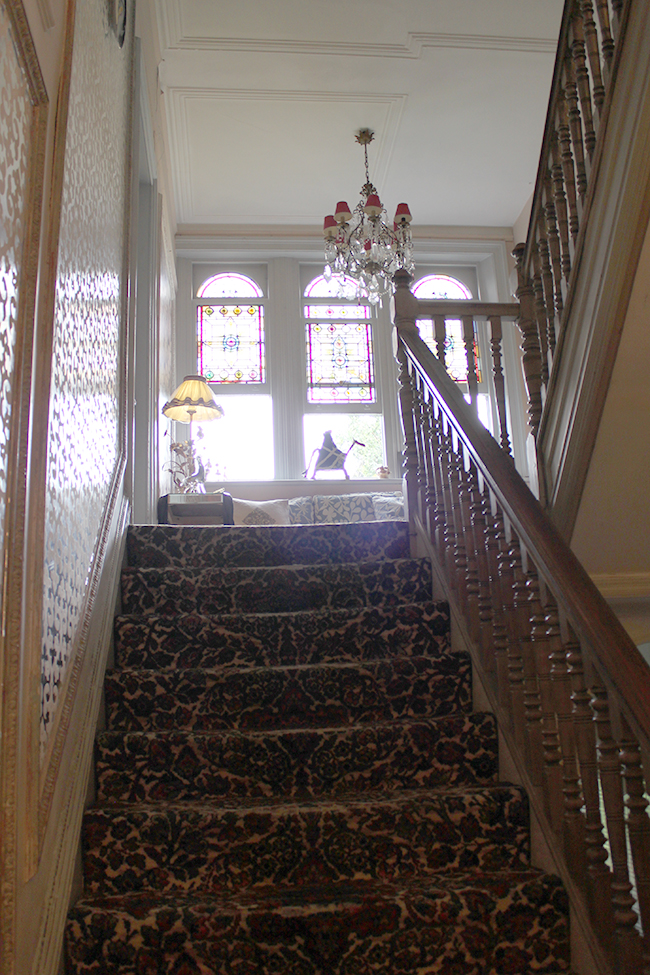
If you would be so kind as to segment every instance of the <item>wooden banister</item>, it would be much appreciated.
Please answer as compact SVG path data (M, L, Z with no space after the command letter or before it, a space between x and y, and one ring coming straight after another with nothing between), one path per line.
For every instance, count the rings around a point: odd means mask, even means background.
M643 973L650 953L637 923L650 924L650 823L647 810L648 786L643 762L650 757L650 670L618 620L515 469L508 454L492 438L405 314L416 309L405 293L403 307L396 294L396 353L400 368L400 398L405 436L404 469L412 531L423 535L435 555L448 592L464 616L476 665L510 744L532 790L533 801L566 884L612 972Z

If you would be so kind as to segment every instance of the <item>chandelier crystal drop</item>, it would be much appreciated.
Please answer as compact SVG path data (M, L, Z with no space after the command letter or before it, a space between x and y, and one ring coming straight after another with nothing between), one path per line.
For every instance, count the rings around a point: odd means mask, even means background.
M335 213L324 218L325 258L324 278L333 279L340 281L340 297L355 298L366 298L375 306L385 294L392 293L393 275L403 268L413 275L412 241L410 229L411 215L407 204L401 202L397 208L392 230L384 221L385 209L381 203L375 186L370 182L368 164L368 145L375 136L370 129L361 129L356 135L356 141L364 147L366 181L361 190L361 199L352 212L344 200L337 204ZM356 293L350 293L349 278L356 282Z

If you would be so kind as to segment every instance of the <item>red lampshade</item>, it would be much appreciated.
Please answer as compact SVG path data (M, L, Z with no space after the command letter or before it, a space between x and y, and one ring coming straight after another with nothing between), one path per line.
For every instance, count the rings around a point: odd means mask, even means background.
M397 207L395 215L395 222L398 223L403 222L410 223L412 219L409 207L406 203L400 203Z
M325 237L328 238L334 237L337 233L338 225L337 221L333 215L329 215L324 218L323 232Z
M348 222L351 218L352 214L346 201L341 201L336 205L335 216L336 220L340 223Z
M374 194L370 194L367 199L364 209L367 215L371 217L377 217L382 211L382 206L378 195Z

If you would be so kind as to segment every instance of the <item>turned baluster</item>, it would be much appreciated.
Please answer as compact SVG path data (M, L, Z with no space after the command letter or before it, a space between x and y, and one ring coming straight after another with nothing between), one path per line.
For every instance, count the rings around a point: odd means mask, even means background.
M584 198L588 186L586 171L582 124L578 99L578 91L575 76L575 70L570 54L564 61L566 79L564 87L564 92L568 116L576 175L576 181L579 197Z
M575 243L579 230L579 218L577 200L576 180L571 142L571 135L568 117L568 111L563 89L558 92L557 110L558 114L558 135L561 154L561 160L565 191L567 196L569 211L569 227L572 239Z
M449 435L449 450L447 463L450 491L452 539L452 574L455 579L459 605L464 611L467 606L467 559L463 533L460 494L460 480L459 467L462 467L462 457L454 448L452 435Z
M510 454L512 454L510 439L508 434L505 389L505 384L501 361L502 335L502 324L500 316L489 316L490 328L490 343L493 371L493 375L499 427L500 443L503 449Z
M542 408L541 393L542 381L541 377L542 361L537 326L534 314L534 296L532 287L523 262L526 245L518 244L513 251L517 269L518 283L516 295L520 305L520 314L517 324L522 336L523 366L528 396L528 419L532 434L536 439L540 424Z
M436 498L434 473L433 418L433 409L427 394L423 396L422 413L422 431L423 475L424 481L422 498L424 509L423 524L430 538L434 538L435 524L435 508Z
M574 17L572 23L574 35L574 39L571 45L571 54L575 63L575 75L577 83L580 101L580 105L583 122L585 145L590 160L592 159L596 141L596 137L593 120L592 99L590 81L586 58L586 49L581 16L578 12Z
M551 266L549 246L545 225L545 220L542 216L539 220L537 249L539 256L546 314L546 339L545 343L547 358L550 353L549 372L552 367L552 354L555 347L555 298L553 274Z
M489 672L494 671L494 660L492 655L493 613L490 586L490 575L487 556L486 523L484 513L484 499L479 484L477 469L473 465L470 469L468 479L470 499L470 509L471 531L478 580L478 608L479 638L485 669Z
M611 30L609 14L609 9L607 0L596 0L596 8L598 16L602 46L602 53L604 61L604 70L605 78L609 80L615 45Z
M601 73L598 33L594 17L594 10L592 0L581 0L583 30L593 85L593 98L599 118L605 98L605 89Z
M478 411L477 403L478 385L476 367L475 344L474 322L472 316L462 316L463 337L467 367L467 379L470 401L474 406Z
M446 321L444 315L437 314L433 316L435 341L437 352L437 356L442 365L446 368L446 359L445 355L446 345Z
M443 487L443 494L445 515L444 526L444 554L448 580L453 590L457 595L458 599L464 598L464 571L462 575L463 589L459 590L459 579L456 572L455 547L455 527L454 523L451 467L453 460L453 447L451 430L444 419L441 439L440 464Z
M514 535L509 541L504 531L499 537L501 547L499 555L499 569L505 621L508 638L508 655L507 659L509 695L511 704L510 713L513 728L519 751L523 754L525 750L526 735L523 684L523 661L519 641L519 635L514 607L516 598L515 594L517 587L525 588L518 541Z
M548 593L545 609L546 632L549 649L551 689L553 697L553 706L557 721L560 747L562 758L562 770L564 805L562 835L565 858L572 874L578 884L584 887L586 862L584 819L582 811L583 799L578 768L576 738L573 722L573 712L571 700L571 685L567 661L567 650L562 641L557 605Z
M629 844L633 867L637 900L644 936L644 974L650 967L650 821L648 815L648 803L639 744L632 733L626 721L622 716L622 731L620 755L626 791L625 805L628 811L628 826Z
M406 491L411 535L414 533L413 520L417 506L417 467L418 463L413 414L414 393L413 382L409 370L407 357L402 344L398 339L397 359L399 368L398 378L399 388L398 392L404 438L403 461L402 471L406 482Z
M600 807L600 799L596 750L595 729L590 703L590 696L586 686L581 648L572 633L566 645L568 668L572 687L573 721L585 810L585 834L587 873L587 895L591 913L603 947L611 951L613 940L613 920L611 908L611 875L607 865L607 856Z
M436 547L441 564L445 564L445 524L446 514L445 510L444 487L442 460L442 454L443 450L442 441L443 432L441 415L438 407L433 402L433 419L431 435L431 441L433 454L434 504L434 521L432 539Z
M551 681L551 648L548 641L546 614L541 605L539 579L533 568L529 567L527 574L528 600L530 618L532 649L533 649L541 724L541 737L545 786L544 793L545 803L552 827L557 835L561 835L563 823L564 807L563 785L560 742Z
M417 496L416 501L418 513L421 521L424 521L423 498L425 483L423 447L424 433L424 423L423 400L422 392L419 386L417 375L414 375L413 400L413 419L415 448L417 460L416 476L417 484Z
M545 386L548 382L549 375L548 356L547 321L547 312L544 295L541 266L541 261L536 243L532 250L533 278L532 284L535 297L535 310L541 359L541 380Z
M519 640L523 663L523 685L526 728L526 753L531 780L535 786L544 786L544 764L543 741L542 712L540 690L537 671L537 656L532 633L533 621L530 608L530 587L533 570L529 568L523 578L523 585L515 590L514 610L518 620Z
M561 321L563 306L562 279L562 269L560 241L556 217L555 201L551 171L547 171L547 177L545 181L545 203L544 208L547 237L553 285L554 305L554 320ZM552 357L555 347L555 330L553 326L548 335L548 343Z
M561 264L563 280L568 283L571 270L571 261L569 227L567 204L564 185L564 177L559 140L559 136L556 132L551 144L552 158L552 167L551 172L553 184L553 190L561 248Z
M615 938L617 958L621 972L641 971L642 959L640 940L635 930L637 916L634 910L635 900L631 893L632 889L628 872L626 831L622 788L621 769L618 746L612 734L607 692L600 684L592 687L592 708L594 712L598 738L598 762L612 866L612 903L614 910Z
M508 671L508 658L509 642L506 621L506 607L509 603L504 591L506 584L505 574L501 570L501 560L506 547L505 527L500 509L496 505L493 513L489 493L484 494L484 516L486 524L486 553L490 581L493 627L492 641L495 660L497 695L499 704L510 719L510 693Z
M457 530L462 534L463 550L465 558L466 586L466 613L470 635L475 643L479 643L480 635L479 612L479 587L477 561L477 554L471 527L471 516L470 509L471 501L470 480L464 466L460 443L456 459L456 473L458 489L458 503L456 520Z

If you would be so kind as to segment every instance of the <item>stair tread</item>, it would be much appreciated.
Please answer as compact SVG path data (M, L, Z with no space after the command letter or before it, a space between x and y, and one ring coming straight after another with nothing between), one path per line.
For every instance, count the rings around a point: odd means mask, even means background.
M210 558L218 559L226 565L278 565L278 558L289 564L304 561L310 563L329 561L336 557L354 562L362 558L386 558L409 555L408 525L403 522L368 522L337 525L284 526L131 526L127 536L127 548L130 565L142 564L165 565L196 562L200 565Z
M451 654L449 635L449 616L447 604L428 600L421 603L407 603L389 607L360 607L295 612L219 614L215 616L192 614L178 614L174 617L152 613L147 615L125 615L115 618L116 665L134 665L139 669L182 668L210 663L245 665L254 657L264 666L340 660L360 661L386 659L398 656Z
M429 559L397 559L364 562L241 568L235 567L194 569L178 567L148 568L126 568L122 574L122 600L126 612L157 613L161 615L173 615L197 610L202 614L242 612L248 613L303 610L393 604L404 601L430 601L432 579Z
M298 667L202 669L143 671L134 669L114 671L106 676L105 687L108 728L124 730L176 728L211 730L234 728L245 730L297 727L308 728L346 725L463 712L471 709L471 664L468 654L452 658L408 657L376 662L312 664Z

